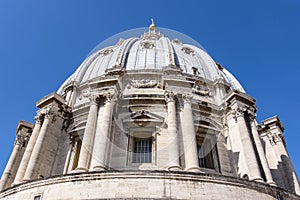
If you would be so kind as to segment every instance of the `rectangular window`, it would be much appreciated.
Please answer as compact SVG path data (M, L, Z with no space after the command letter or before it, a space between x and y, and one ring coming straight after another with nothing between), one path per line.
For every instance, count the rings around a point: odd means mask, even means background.
M36 195L35 197L34 195L34 200L41 200L41 195Z
M197 137L197 146L199 163L199 167L213 169L217 169L218 167L218 158L215 145L212 145L210 139L203 140L205 139L201 137Z
M212 152L211 148L210 150L206 148L202 145L198 145L198 149L199 165L200 167L214 169L214 164L213 159Z
M150 137L148 138L134 138L133 145L133 163L151 163L152 161L152 138Z

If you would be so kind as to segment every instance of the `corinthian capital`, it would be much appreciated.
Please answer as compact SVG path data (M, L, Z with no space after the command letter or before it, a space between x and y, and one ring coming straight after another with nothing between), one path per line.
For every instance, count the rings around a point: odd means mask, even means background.
M36 115L35 118L34 118L37 124L42 124L42 123L44 119L44 115L43 115L39 113L39 114Z
M165 100L167 103L170 102L174 102L175 100L175 94L171 91L167 91L165 94Z
M183 103L186 104L191 104L191 101L193 96L190 94L184 94L182 95L183 99Z
M105 103L110 102L111 102L111 101L113 97L113 95L109 92L103 94L104 100Z
M244 108L245 112L251 121L255 120L256 116L256 109L252 107L245 106Z
M240 117L244 117L244 113L245 113L243 109L239 107L238 107L234 109L229 112L233 115L233 117L237 123L237 119Z
M93 94L91 94L89 98L90 98L90 103L93 105L98 105L99 103L99 99L100 101L99 95Z
M28 138L22 135L19 134L16 136L15 145L19 145L23 146L25 143L27 139Z

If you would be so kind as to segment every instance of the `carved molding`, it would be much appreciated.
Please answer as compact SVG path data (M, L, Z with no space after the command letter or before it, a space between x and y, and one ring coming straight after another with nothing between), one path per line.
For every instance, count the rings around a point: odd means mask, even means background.
M211 96L211 92L206 88L201 87L203 86L196 85L192 88L192 92L199 95L204 96Z
M133 80L129 83L127 87L129 88L133 87L134 88L161 88L161 87L160 83L156 80L144 79L140 79L142 80Z
M165 94L165 100L167 103L171 102L175 102L175 94L171 91L167 91Z
M24 146L26 143L28 139L28 137L18 134L16 137L15 144L15 145L19 145Z
M195 55L194 50L188 47L183 47L181 50L186 54L194 56Z
M113 97L113 95L109 92L103 94L104 99L104 103L111 102L111 101Z
M40 114L37 114L34 118L36 122L36 124L42 124L44 120L44 115L39 113Z
M238 121L236 120L240 117L243 117L244 115L244 110L241 108L239 107L235 109L230 111L230 114L232 114L234 119L235 119L236 123Z
M107 49L102 50L99 54L103 56L106 56L113 52L113 49L109 48Z
M150 32L145 32L142 36L141 38L144 40L157 40L161 38L163 36L159 33L161 32L152 31L148 31Z
M183 99L183 103L186 104L191 104L191 101L193 96L190 94L184 94L182 95Z
M178 39L176 38L171 41L175 44L182 45L182 42Z
M98 105L100 103L100 99L99 95L93 94L92 93L89 97L91 105Z
M275 145L279 142L285 141L284 140L283 135L281 134L271 133L270 131L266 133L266 137L267 135L269 142L270 140L271 145Z
M142 41L140 45L144 48L146 49L150 49L154 48L154 43L149 41L143 41L143 43Z
M255 108L247 106L243 106L245 107L238 107L233 110L228 111L233 115L233 117L237 123L237 119L240 117L245 117L243 116L247 115L251 121L251 122L255 122L254 121L256 117L256 113L255 115L256 110Z

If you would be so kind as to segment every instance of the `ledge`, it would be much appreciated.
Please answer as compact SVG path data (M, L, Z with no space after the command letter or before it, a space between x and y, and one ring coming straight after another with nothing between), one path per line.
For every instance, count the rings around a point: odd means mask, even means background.
M9 199L18 198L17 195L25 195L29 193L32 195L35 191L43 190L45 199L52 199L47 195L59 193L63 199L68 197L64 192L72 190L71 195L74 195L74 199L81 199L86 196L79 196L85 192L99 199L98 197L105 199L113 198L112 195L124 193L122 197L126 198L130 195L139 197L134 199L144 199L155 189L158 194L153 194L152 199L163 199L164 195L160 193L166 190L170 190L171 185L174 188L172 192L175 197L170 194L170 199L183 199L178 197L185 191L190 191L194 196L189 198L198 198L201 192L207 195L206 199L211 198L209 188L213 187L217 194L220 187L225 192L228 198L234 197L237 193L246 192L250 197L253 193L267 199L277 199L279 196L285 199L299 199L300 197L296 195L277 187L271 186L267 184L216 174L186 172L154 171L129 170L131 171L106 171L98 172L78 173L56 176L38 180L34 180L14 186L5 190L0 193L0 199L5 198ZM147 188L140 194L133 193L137 190L124 192L129 188ZM182 187L182 191L176 190L176 187ZM220 190L220 197L216 199L222 199L222 195ZM116 184L119 184L117 188L112 187ZM110 193L107 193L107 187L109 187ZM85 198L89 200L94 198ZM111 184L112 186L106 186Z

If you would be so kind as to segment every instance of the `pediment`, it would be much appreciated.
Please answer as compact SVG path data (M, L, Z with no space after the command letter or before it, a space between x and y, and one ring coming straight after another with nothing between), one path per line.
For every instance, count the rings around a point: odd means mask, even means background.
M123 122L127 123L130 122L140 122L138 121L145 122L153 122L162 123L164 120L164 118L158 115L148 111L144 110L140 110L130 114L126 117L124 118Z

